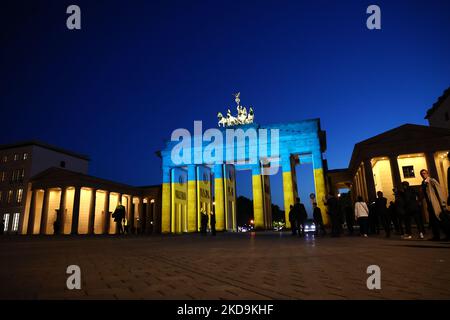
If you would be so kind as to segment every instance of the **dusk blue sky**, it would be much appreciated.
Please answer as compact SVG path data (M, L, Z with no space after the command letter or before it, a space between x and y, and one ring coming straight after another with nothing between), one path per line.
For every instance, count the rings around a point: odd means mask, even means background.
M327 133L327 157L329 168L347 167L355 143L405 123L428 124L424 118L426 111L450 84L450 1L189 1L0 1L1 44L0 57L0 102L1 110L0 143L37 139L91 156L90 174L134 185L157 184L161 182L160 160L155 155L175 128L193 129L193 120L204 120L204 127L216 127L216 113L234 105L232 93L240 90L242 104L255 106L255 122L263 124L320 118L322 127ZM82 30L72 32L66 28L66 7L71 4L80 5L82 14ZM366 9L371 3L381 6L382 30L371 31L366 28ZM281 204L281 177L272 186L275 202ZM307 183L302 192L312 192L312 175L307 177L309 170L305 172ZM249 195L249 181L238 184L242 194Z

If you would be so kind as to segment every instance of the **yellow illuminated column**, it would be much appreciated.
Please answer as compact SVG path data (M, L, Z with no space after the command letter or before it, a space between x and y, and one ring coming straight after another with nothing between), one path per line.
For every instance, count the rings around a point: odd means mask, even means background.
M290 228L289 216L290 206L294 205L296 196L295 191L294 179L296 178L295 173L292 169L292 161L290 155L283 155L281 161L282 166L283 186L284 204L285 212L285 216L286 228Z
M214 189L215 193L214 202L214 207L216 218L216 231L225 231L225 219L224 200L225 202L224 196L225 194L223 176L223 165L219 164L220 165L214 165Z
M252 180L253 198L254 220L254 225L255 229L265 229L264 208L264 196L262 180L261 171L259 167L257 167L252 169Z
M187 223L187 232L194 232L198 231L197 224L198 217L197 202L197 184L196 169L196 165L188 165L188 181L187 204L187 212L188 216Z
M163 167L163 172L162 195L162 200L161 223L161 233L170 233L171 209L171 186L170 167Z
M316 199L318 207L321 209L323 222L326 226L328 223L328 218L326 206L324 201L327 195L323 165L322 155L319 148L319 150L312 154L313 158L314 179Z

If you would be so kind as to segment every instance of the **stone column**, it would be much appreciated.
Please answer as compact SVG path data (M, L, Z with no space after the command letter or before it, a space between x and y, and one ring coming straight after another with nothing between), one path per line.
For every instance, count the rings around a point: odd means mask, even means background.
M327 208L323 200L326 199L327 194L324 168L321 150L319 145L317 145L315 150L312 155L313 159L314 181L317 206L321 209L322 218L324 225L328 225L328 219Z
M187 205L187 209L188 221L187 232L195 232L199 231L200 219L199 208L197 208L197 178L196 169L197 169L196 165L188 165L188 182Z
M169 233L171 230L170 225L171 227L171 174L170 167L164 166L163 167L162 191L161 226L161 233Z
M103 227L103 233L105 234L109 234L110 218L109 210L110 200L110 192L108 191L106 191L104 207Z
M95 222L95 218L96 200L96 196L97 188L96 190L95 188L91 190L91 196L89 210L88 230L88 234L94 234Z
M146 221L143 208L143 198L137 198L139 199L138 208L138 213L140 224L140 233L144 233L146 225Z
M80 197L81 191L81 187L77 186L75 188L74 200L72 218L72 223L71 234L74 235L78 234L79 218L80 201L81 195Z
M261 230L266 228L264 216L264 199L263 184L260 167L256 166L252 169L252 183L253 199L254 221L254 225L255 229Z
M28 235L32 235L34 230L34 226L36 213L35 210L36 206L35 204L36 200L36 196L37 190L32 190L31 200L30 202L29 217L27 229L27 233Z
M64 234L65 213L66 205L66 193L67 191L65 187L61 187L60 201L59 208L59 215L58 213L56 219L58 219L60 226L59 230L59 234Z
M134 225L134 210L133 201L133 197L134 196L130 195L128 201L128 224L130 233L133 229Z
M50 191L49 189L45 189L44 191L43 204L41 211L40 231L38 232L41 234L46 234L47 232L46 228L47 226L48 215L49 203L49 199Z
M389 155L389 160L390 164L392 181L394 189L395 188L399 188L401 184L401 177L399 168L398 163L398 155Z
M427 165L429 174L432 178L436 179L437 181L441 183L441 181L439 181L439 178L437 169L434 157L434 153L430 152L427 152L425 155Z
M295 173L292 172L291 156L287 154L283 154L285 155L281 155L281 163L283 183L283 193L284 199L285 217L286 227L290 229L289 214L290 206L295 204L295 200L294 179L296 179Z
M376 197L376 192L374 178L372 168L371 159L365 159L364 162L365 177L366 179L367 194L369 203L375 201Z
M224 179L223 164L219 164L214 166L214 184L215 182L214 189L215 191L214 208L216 216L216 231L225 231L225 198Z

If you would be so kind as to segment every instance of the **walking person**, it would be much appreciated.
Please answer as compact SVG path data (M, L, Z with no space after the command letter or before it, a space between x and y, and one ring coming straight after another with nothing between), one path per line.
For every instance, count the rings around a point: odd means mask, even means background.
M379 218L381 221L385 234L386 237L390 237L391 225L391 223L389 215L387 208L387 200L383 195L382 191L378 191L377 194L377 198L375 201L375 207L376 213Z
M293 209L294 213L296 216L298 233L300 237L304 236L305 223L307 219L307 213L304 204L300 202L300 198L298 197L297 196Z
M377 211L375 202L373 202L368 205L369 210L369 216L368 220L369 226L369 232L372 234L379 234L380 232L380 224L379 222L380 218Z
M353 235L354 231L354 222L355 222L353 209L350 204L345 207L345 219L347 227L348 233L350 236Z
M325 203L325 205L327 205L328 210L328 214L330 217L331 225L332 229L331 234L332 237L339 237L340 233L340 225L339 208L338 199L337 201L336 197L331 193L330 192Z
M211 211L210 218L210 222L211 234L212 236L216 236L216 227L215 229L216 221L216 217L214 211Z
M321 209L318 207L316 202L314 202L313 205L313 218L315 226L315 235L318 235L320 229L322 237L324 235L326 235L326 231L323 223L323 219L322 216Z
M116 232L119 234L123 234L124 232L122 224L122 222L125 217L125 207L120 203L122 202L118 202L117 206L112 216L114 218L114 222L116 222Z
M430 240L435 241L440 241L440 230L442 229L446 237L444 241L450 241L450 223L447 211L446 210L446 205L441 187L437 180L431 177L426 169L421 169L420 174L423 180L422 183L422 188L424 196L426 201L429 218L429 222L432 230L433 236Z
M418 200L418 196L414 189L410 187L408 182L404 181L402 184L404 192L405 208L405 213L407 217L408 221L408 226L409 230L406 230L408 234L412 235L411 226L411 222L412 218L415 221L420 240L421 239L424 239L425 230Z
M206 235L207 231L208 220L208 216L205 210L202 207L201 212L201 225L200 232L202 235Z
M405 239L410 239L412 238L410 234L410 220L408 216L406 214L404 196L402 188L397 188L394 195L395 197L395 208L396 214L398 218L399 229L401 237Z
M364 237L368 237L368 228L369 210L366 203L364 202L362 197L358 195L357 200L355 204L355 220L359 223L360 229L360 235Z
M393 224L396 234L400 235L400 231L398 219L395 207L395 203L392 201L390 201L388 209L388 213Z
M290 205L289 217L289 221L291 226L292 235L294 236L296 235L297 219L296 215L294 211L293 205Z

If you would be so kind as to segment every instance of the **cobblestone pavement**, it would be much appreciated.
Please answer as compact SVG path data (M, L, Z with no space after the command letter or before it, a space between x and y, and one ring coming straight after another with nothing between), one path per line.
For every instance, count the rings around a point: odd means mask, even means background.
M428 241L354 237L303 239L284 233L261 232L250 234L219 234L215 237L203 237L199 234L172 236L133 237L79 236L53 237L35 236L0 237L0 299L434 299L450 299L450 243ZM66 290L66 267L73 264L80 265L82 278L82 290ZM381 290L368 290L366 284L368 266L374 264L381 267Z

